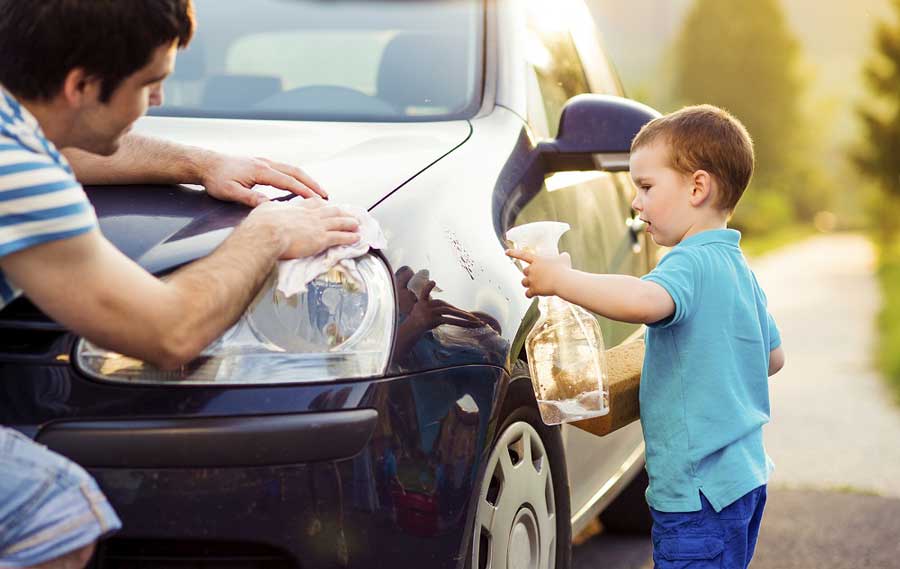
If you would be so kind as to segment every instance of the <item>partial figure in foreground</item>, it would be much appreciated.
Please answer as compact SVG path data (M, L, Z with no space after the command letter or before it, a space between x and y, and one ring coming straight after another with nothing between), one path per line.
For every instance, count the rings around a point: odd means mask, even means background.
M54 321L97 344L170 370L188 362L239 318L278 260L309 256L332 246L357 242L357 219L324 202L325 192L298 168L261 159L237 158L126 133L148 107L163 104L163 80L173 71L177 49L188 45L194 28L191 0L43 0L39 2L0 0L0 309L23 293ZM122 524L92 478L82 468L11 429L0 427L0 567L81 568L90 560L97 539L119 528ZM181 269L162 282L111 245L98 230L97 218L80 184L202 183L212 197L257 206L214 253ZM251 188L264 183L310 198L300 206L269 202Z
M506 251L509 256L529 263L522 282L528 297L555 295L613 320L647 324L645 357L640 388L640 412L646 447L646 467L651 481L646 496L654 521L652 535L655 566L659 569L679 567L747 567L753 555L766 499L766 485L773 466L763 446L762 426L770 420L768 378L785 364L779 331L767 308L767 300L740 248L740 232L727 228L727 221L750 181L754 163L753 144L744 126L726 111L707 105L686 108L648 123L633 140L629 169L638 192L632 204L655 242L672 248L655 269L641 279L625 275L591 274L572 269L568 254L544 256L517 250Z

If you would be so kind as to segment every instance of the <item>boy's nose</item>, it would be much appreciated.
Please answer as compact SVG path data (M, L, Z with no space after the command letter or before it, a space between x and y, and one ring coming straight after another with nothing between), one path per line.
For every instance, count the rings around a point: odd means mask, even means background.
M639 197L636 196L633 201L632 200L631 207L632 209L637 211L641 211L641 209L639 201Z

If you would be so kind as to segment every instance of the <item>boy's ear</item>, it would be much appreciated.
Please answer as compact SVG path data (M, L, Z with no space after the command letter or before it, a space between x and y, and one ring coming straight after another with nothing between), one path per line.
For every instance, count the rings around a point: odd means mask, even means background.
M706 170L697 170L692 175L692 186L690 200L691 205L695 207L700 207L712 199L714 181L711 175Z
M77 108L98 100L99 100L101 91L102 83L101 79L95 76L88 75L83 68L74 68L66 75L60 95L68 107Z

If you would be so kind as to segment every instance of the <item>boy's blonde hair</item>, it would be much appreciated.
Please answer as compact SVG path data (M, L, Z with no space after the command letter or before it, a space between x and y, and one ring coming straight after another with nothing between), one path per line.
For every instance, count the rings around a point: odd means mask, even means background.
M659 141L668 145L671 168L688 175L698 170L705 170L715 178L721 191L714 204L722 210L733 211L749 183L754 165L754 153L752 139L743 124L725 110L711 105L699 105L686 107L678 111L655 119L645 125L633 140L631 152Z

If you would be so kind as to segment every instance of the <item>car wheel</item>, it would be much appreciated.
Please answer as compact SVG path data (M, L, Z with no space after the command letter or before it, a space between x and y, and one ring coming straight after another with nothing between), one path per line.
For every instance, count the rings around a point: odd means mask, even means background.
M649 483L648 473L644 468L639 473L605 510L601 513L599 517L605 531L612 533L640 535L650 535L653 522L645 497L645 493Z
M476 509L473 535L467 566L473 569L568 569L571 557L571 528L568 484L561 437L558 428L544 425L536 408L526 405L516 409L506 417L494 442L480 486Z

